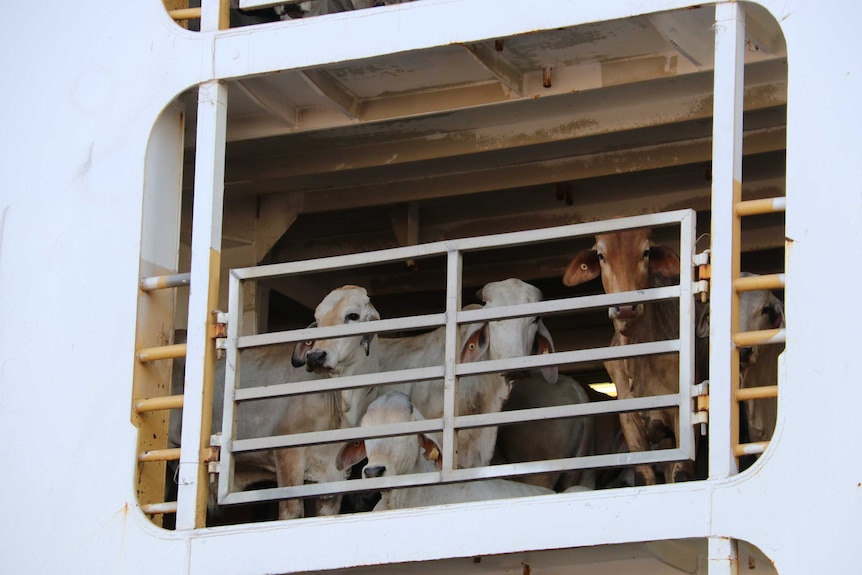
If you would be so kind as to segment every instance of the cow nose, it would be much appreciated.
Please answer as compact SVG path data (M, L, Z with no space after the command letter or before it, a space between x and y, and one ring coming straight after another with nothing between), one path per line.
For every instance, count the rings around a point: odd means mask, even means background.
M753 350L751 347L743 347L739 349L739 358L741 364L748 364L751 358Z
M608 314L610 319L630 319L638 317L643 314L643 304L638 303L633 305L615 306L608 307Z
M309 370L317 368L322 368L326 360L327 355L326 351L322 350L315 350L307 353L306 358L306 363Z
M371 466L373 467L366 466L363 470L363 474L365 478L369 478L382 477L386 469L385 466Z

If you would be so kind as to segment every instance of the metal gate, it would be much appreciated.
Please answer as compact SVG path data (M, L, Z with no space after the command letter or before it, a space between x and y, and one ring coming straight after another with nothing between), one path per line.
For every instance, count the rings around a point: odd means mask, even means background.
M461 239L355 254L231 270L229 289L229 324L226 343L226 374L218 490L219 504L234 504L288 498L299 498L398 487L454 482L555 471L648 464L694 459L693 423L694 373L694 338L693 257L696 213L691 209L672 212ZM678 227L681 265L679 284L630 292L564 298L535 303L474 310L461 310L462 258L466 253L505 247L555 241L629 229ZM241 304L246 283L273 277L349 268L396 261L418 260L432 256L446 256L446 307L443 313L243 336ZM460 429L556 418L659 409L679 408L678 447L641 452L609 454L461 469L456 468L454 450L455 432ZM679 354L679 392L674 394L456 417L456 377L667 353ZM602 308L618 305L673 299L679 300L679 339L554 353L472 363L458 363L456 358L458 326L465 323ZM248 452L340 442L421 432L443 432L443 466L439 472L242 491L235 490L232 480L236 455ZM252 347L344 336L446 326L446 357L444 365L370 374L239 388L240 351ZM444 379L444 417L409 423L237 440L237 406L244 401L432 379Z

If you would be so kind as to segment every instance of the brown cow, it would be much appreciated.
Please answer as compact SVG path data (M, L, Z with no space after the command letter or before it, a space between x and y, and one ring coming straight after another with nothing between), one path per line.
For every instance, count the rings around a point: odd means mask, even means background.
M567 286L575 286L600 276L606 293L625 292L679 283L679 258L671 249L653 244L649 228L595 235L595 247L577 254L564 272L563 281ZM616 387L618 398L623 399L678 393L679 388L679 356L675 353L605 361L604 365ZM615 330L611 346L675 339L679 337L679 310L674 301L609 307L609 316L613 321ZM620 422L629 452L647 451L653 446L665 448L677 445L678 409L665 409L644 413L620 413ZM691 461L669 463L665 467L665 481L676 482L694 477L694 468ZM656 473L649 464L635 467L636 481L640 484L656 484Z

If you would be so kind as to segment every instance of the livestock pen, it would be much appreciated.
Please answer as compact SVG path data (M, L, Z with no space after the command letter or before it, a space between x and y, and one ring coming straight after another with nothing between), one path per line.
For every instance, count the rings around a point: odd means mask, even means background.
M9 572L358 573L777 573L853 573L862 475L852 420L861 398L853 368L858 305L823 306L827 287L857 283L859 267L845 263L861 239L859 67L852 45L859 6L837 0L692 3L677 0L580 2L565 1L417 0L412 2L153 0L58 12L45 1L7 8L2 42L21 57L2 64L13 85L4 96L4 185L0 218L0 424L5 435L3 508L10 519L2 550ZM476 482L547 481L557 493L371 512L377 490L434 486L435 494ZM339 448L369 439L418 435L431 464L405 476L334 469ZM601 280L562 282L575 255L595 248L596 265L608 265L598 237L646 229L653 239L633 248L643 282L616 291L604 266ZM436 407L421 420L358 427L368 402L392 387ZM299 350L325 340L352 341L364 367L347 373L320 361L307 372ZM484 455L470 466L458 465L479 429L526 447L527 456ZM644 360L672 356L672 388L646 394L637 378ZM670 310L669 330L626 344L627 324L660 305ZM346 284L364 288L370 307L314 313L324 296ZM777 402L776 424L747 439L752 406ZM533 286L526 299L492 300L491 289L511 277ZM284 453L306 453L304 481L286 478ZM666 248L679 258L670 271L645 271ZM645 449L619 426L620 416L644 426ZM495 385L494 408L465 393ZM632 382L612 382L613 362L626 362ZM692 477L662 472L680 461L695 463ZM519 353L495 348L505 336L527 343ZM40 14L37 29L19 26L31 12ZM750 370L757 360L776 362L772 369ZM299 502L280 520L277 508Z

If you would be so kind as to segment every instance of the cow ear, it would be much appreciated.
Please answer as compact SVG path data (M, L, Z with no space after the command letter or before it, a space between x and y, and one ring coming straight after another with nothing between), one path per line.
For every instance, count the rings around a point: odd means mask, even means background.
M596 278L600 275L600 266L596 250L590 249L578 253L569 264L563 275L563 283L568 286L576 286Z
M680 260L676 253L671 249L664 246L652 245L649 251L649 263L650 271L654 274L669 278L680 276Z
M369 302L368 304L366 321L375 321L380 320L380 314L373 305Z
M419 434L418 436L419 445L423 450L423 456L429 461L433 462L438 470L442 468L442 453L438 444L434 439L424 434Z
M364 349L366 357L370 355L370 344L376 334L364 334L361 339L361 343ZM368 304L366 321L376 321L381 319L379 313L373 305L369 302Z
M466 363L476 361L487 352L489 345L489 338L488 323L469 325L464 341L462 344L460 356L460 363Z
M293 367L298 368L306 365L306 357L307 353L314 344L314 340L309 340L302 342L298 342L295 346L292 354L291 361ZM313 328L318 326L316 321L309 324L308 328Z
M532 355L538 355L555 352L553 341L548 330L540 318L537 323L537 329L532 348ZM557 366L547 366L540 369L545 380L550 383L556 383L558 376L558 370Z
M776 297L773 303L772 307L773 313L769 315L772 322L772 328L775 329L782 328L786 326L785 316L784 311L783 304Z
M355 440L344 444L339 451L336 457L336 468L340 471L347 469L358 463L367 457L364 440Z

